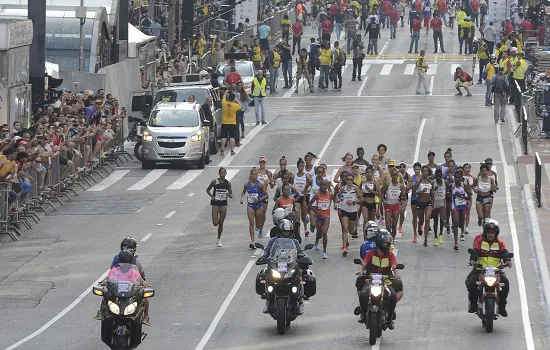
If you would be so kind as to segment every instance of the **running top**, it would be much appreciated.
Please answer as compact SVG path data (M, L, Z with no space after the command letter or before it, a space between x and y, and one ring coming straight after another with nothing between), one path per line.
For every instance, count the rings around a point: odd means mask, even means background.
M452 209L455 210L465 210L467 207L467 200L463 198L458 197L457 194L463 195L467 194L466 193L463 186L458 187L454 185L453 184L452 191Z
M214 191L214 197L216 201L221 202L227 201L229 185L228 181L224 179L222 183L219 178L215 180Z
M300 196L303 196L304 194L305 187L307 183L307 174L308 173L304 172L303 176L298 176L297 173L294 177L294 185L296 189Z
M419 178L416 175L412 175L411 180L414 188L414 186L417 186L415 185L419 182ZM418 195L412 195L411 198L411 200L418 200Z
M372 191L375 191L376 189L376 185L374 180L370 181L367 180L363 181L361 188L362 188L363 196L363 197L374 198L375 196L375 194L368 191L367 192L367 188Z
M254 202L254 198L258 198L258 199L264 196L264 195L263 191L259 188L259 183L257 182L253 185L252 186L249 180L247 183L247 201L249 205L262 204L259 202Z
M483 182L481 176L479 176L478 179L478 191L487 193L491 191L491 183L490 176L487 182Z
M323 194L320 190L317 194L317 198L316 202L317 208L317 212L322 216L320 217L325 218L330 217L330 203L331 195L329 191L327 191Z
M444 181L442 181L443 183L444 184L440 185L435 181L434 182L435 193L434 198L436 200L444 200L446 196L446 186Z
M388 185L386 192L386 200L388 205L391 205L399 203L400 197L402 191L401 190L400 184L394 185L393 182L389 182Z
M354 186L350 188L347 186L345 186L342 191L340 195L341 197L341 201L339 207L340 209L349 213L357 212L357 206L352 204L350 205L347 204L348 199L350 201L356 201L357 199L357 194Z

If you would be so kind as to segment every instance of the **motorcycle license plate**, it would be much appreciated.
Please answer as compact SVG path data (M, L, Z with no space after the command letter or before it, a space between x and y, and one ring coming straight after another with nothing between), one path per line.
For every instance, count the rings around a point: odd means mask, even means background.
M118 285L118 293L128 293L129 291L129 283L123 283L119 282Z
M278 270L281 271L286 271L288 270L288 266L286 262L278 262Z

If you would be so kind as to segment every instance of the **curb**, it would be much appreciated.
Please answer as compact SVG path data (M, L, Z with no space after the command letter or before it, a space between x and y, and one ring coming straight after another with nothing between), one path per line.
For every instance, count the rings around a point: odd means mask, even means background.
M533 200L530 185L524 184L522 191L522 202L526 219L528 226L528 230L533 250L535 254L536 268L541 281L540 286L542 301L544 307L546 322L550 321L550 277L545 252L542 242L542 238L537 216Z
M514 160L517 162L518 158L526 155L523 154L523 150L521 146L519 138L515 137L514 133L520 125L518 123L515 118L515 113L514 109L507 108L506 113L509 121L508 126L510 136L512 139ZM531 145L528 143L528 154L527 156L532 155Z

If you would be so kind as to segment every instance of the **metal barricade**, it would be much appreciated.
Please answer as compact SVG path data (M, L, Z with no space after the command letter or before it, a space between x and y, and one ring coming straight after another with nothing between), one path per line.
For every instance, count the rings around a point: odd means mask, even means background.
M535 194L537 202L537 207L541 207L542 203L541 202L541 193L542 171L542 163L540 159L539 154L537 151L535 154Z
M13 198L14 193L12 190L12 183L0 182L0 234L8 234L13 241L17 241L19 240L17 236L21 236L21 234L11 223L10 212L11 210L9 201L10 193Z

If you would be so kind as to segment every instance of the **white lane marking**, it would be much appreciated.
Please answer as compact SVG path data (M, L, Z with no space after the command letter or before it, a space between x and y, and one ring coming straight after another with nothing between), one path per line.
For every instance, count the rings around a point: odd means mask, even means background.
M195 193L190 193L189 192L188 197L192 197L194 194Z
M130 170L115 170L113 173L99 183L87 190L88 191L102 191L114 184L124 177L126 174L130 172Z
M149 233L145 235L141 240L141 242L146 242L153 234L154 233Z
M135 191L139 191L144 189L160 178L164 173L168 171L168 169L154 169L138 182L126 190Z
M241 165L227 166L228 169L243 168L249 168L258 167L257 163L254 165ZM466 163L472 164L473 163L480 163L480 159L477 159L473 161L461 161L461 164ZM340 167L343 165L341 164L328 164L327 167ZM493 161L493 164L500 164L503 162L499 161ZM408 168L413 166L412 162L411 164L407 164ZM209 167L214 168L218 168L218 166L206 166Z
M366 85L368 78L369 77L365 77L364 76L363 81L357 94L358 97L361 96L363 90Z
M335 168L337 169L334 169L330 176L330 179L333 187L337 186L336 185L336 183L334 181L336 175L339 169L340 168Z
M6 350L12 350L16 348L34 338L42 333L50 327L61 318L80 303L84 297L90 293L91 289L107 276L108 271L106 271L96 280L69 305L49 321L37 330L28 336L5 349Z
M428 66L427 74L430 75L436 75L437 73L438 64L436 63L430 63Z
M537 263L538 271L542 281L542 295L544 300L543 305L544 303L547 320L550 315L550 281L546 255L542 241L541 231L539 226L538 219L532 197L531 188L528 184L525 184L523 188L523 199L526 210L530 220L529 231L530 232L535 252L535 256Z
M511 186L516 186L517 184L517 180L514 166L512 165L508 165L508 173L510 176L509 182Z
M203 170L189 170L182 176L171 185L165 189L169 190L179 190L185 187L203 172Z
M332 133L327 140L321 151L318 156L318 157L314 164L316 166L319 164L324 154L328 148L331 142L340 128L342 127L345 122L346 121L341 121L338 126L334 129Z
M435 62L437 65L438 61L438 54L435 54L434 60L434 64Z
M390 75L392 69L394 65L392 64L384 64L384 65L380 73L380 75Z
M526 164L525 167L528 180L528 183L534 185L535 183L535 171L534 164Z
M211 323L209 327L199 343L194 350L202 350L206 345L213 334L216 328L227 309L230 303L235 296L237 292L242 284L246 276L252 267L255 263L255 260L250 260L247 264L224 301Z
M545 168L546 175L549 181L550 181L550 164L544 164L544 168Z
M176 212L177 211L172 211L166 215L165 218L166 219L170 219Z
M501 128L497 126L497 135L500 155L504 168L503 174L504 179L507 211L512 239L513 243L514 263L516 267L516 274L518 282L522 315L523 326L528 350L535 350L534 342L530 320L529 311L524 275L520 255L519 242L514 214L514 209L511 196L509 171L504 150L501 132Z
M456 68L460 67L462 65L458 64L452 64L451 67L451 75L455 75L454 74L456 70Z
M228 169L226 175L225 179L229 181L239 172L239 169L235 170L236 169Z
M415 64L407 64L405 68L404 75L413 75L414 72L416 67L415 68Z
M421 125L420 125L417 137L417 141L415 149L414 161L413 164L417 162L418 162L420 148L422 135L423 131L426 121L425 117L424 119L422 119Z
M389 43L389 41L387 41L384 45L382 49L379 53L378 56L384 55L383 54L387 47Z
M432 95L433 94L434 80L435 77L433 76L431 76L430 83L429 91L429 95Z
M235 151L236 155L243 150L242 149L268 124L263 124L257 126L250 131L246 136L246 138L241 140L240 143L241 143L241 147L235 147ZM227 152L223 159L219 164L218 167L225 167L231 164L231 162L237 157L230 155L230 152Z
M261 254L262 250L261 248L257 248L254 253L254 256L259 256L257 255Z

